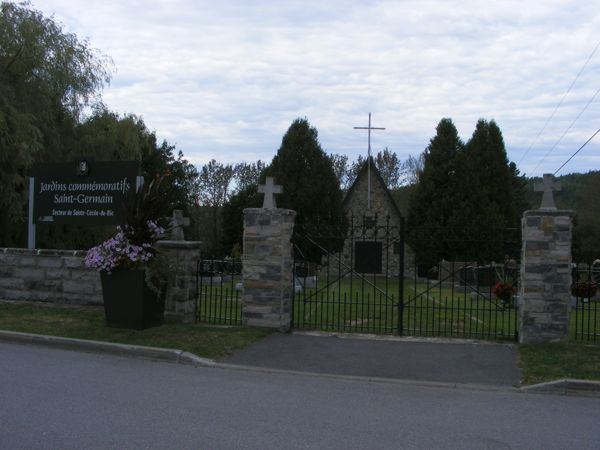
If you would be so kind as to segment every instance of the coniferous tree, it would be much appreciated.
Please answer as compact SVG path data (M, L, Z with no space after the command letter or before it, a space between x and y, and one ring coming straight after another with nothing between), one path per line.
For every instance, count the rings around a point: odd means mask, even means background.
M463 146L450 119L443 119L438 126L436 136L432 140L424 155L424 168L410 205L409 222L410 237L417 251L417 259L433 263L442 259L485 262L502 262L506 256L514 257L518 255L520 217L525 204L523 187L524 183L514 163L509 165L501 132L494 121L479 120L470 140Z
M283 193L277 197L277 206L296 210L295 229L300 233L318 238L321 246L332 247L342 243L346 228L346 222L342 207L342 192L330 159L323 150L318 140L317 130L309 124L308 119L296 119L289 128L284 136L280 147L270 166L266 170L266 175L273 176L278 184L283 185ZM305 256L317 260L320 256L320 252L313 248L304 248Z
M469 199L471 203L478 206L469 221L478 224L478 226L469 225L470 235L479 242L474 247L474 258L485 261L502 261L510 253L514 253L514 242L518 238L522 201L522 191L518 188L520 183L516 165L509 165L501 131L495 122L480 119L471 138L466 144L464 166L466 181L463 197Z
M440 121L436 128L436 136L432 138L424 153L424 164L419 183L410 201L408 220L409 240L416 252L417 261L421 263L435 263L444 258L453 257L453 237L456 225L455 214L457 200L455 196L456 187L459 182L457 175L457 155L462 152L464 146L451 119L445 118Z

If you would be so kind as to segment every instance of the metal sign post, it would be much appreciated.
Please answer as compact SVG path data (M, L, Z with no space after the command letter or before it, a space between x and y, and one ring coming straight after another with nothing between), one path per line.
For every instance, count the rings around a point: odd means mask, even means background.
M36 226L33 220L34 202L34 198L35 180L32 176L29 179L29 194L28 217L28 249L34 249L36 244Z

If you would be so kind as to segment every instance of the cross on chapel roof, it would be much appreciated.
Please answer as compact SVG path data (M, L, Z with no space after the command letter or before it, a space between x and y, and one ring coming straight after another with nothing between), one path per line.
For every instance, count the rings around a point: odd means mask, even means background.
M266 177L265 185L259 185L258 192L264 194L263 207L265 209L276 209L276 204L274 194L280 194L284 191L281 185L276 185L273 177Z
M561 186L559 182L554 182L552 174L544 174L543 178L541 183L536 183L534 186L534 191L543 192L542 202L539 209L544 210L556 210L557 208L554 201L553 191L561 191Z

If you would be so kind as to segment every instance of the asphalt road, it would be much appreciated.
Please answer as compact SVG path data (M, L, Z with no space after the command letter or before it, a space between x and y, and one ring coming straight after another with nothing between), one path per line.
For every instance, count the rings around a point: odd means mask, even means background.
M600 441L600 399L592 398L518 393L513 388L473 389L425 386L403 383L382 383L312 376L197 367L115 356L85 353L28 345L0 343L0 448L5 449L167 449L310 449L314 448L349 449L434 448L455 449L587 449L598 448Z

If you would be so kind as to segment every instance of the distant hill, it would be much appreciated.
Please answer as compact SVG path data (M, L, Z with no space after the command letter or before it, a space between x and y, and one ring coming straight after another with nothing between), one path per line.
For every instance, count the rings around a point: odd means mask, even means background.
M558 209L574 210L576 214L574 222L574 232L573 259L582 262L590 262L596 259L600 259L600 171L591 171L587 173L574 173L561 176L555 179L561 184L561 190L555 193L555 199ZM536 209L541 205L542 192L534 192L534 184L541 182L541 177L526 178L526 193L527 209ZM406 218L411 195L415 188L414 186L405 186L392 191L392 195L402 213Z
M561 176L556 178L556 181L560 182L562 189L554 194L556 203L559 209L570 209L578 211L582 203L582 194L589 180L600 175L600 171L591 171L587 173L574 173ZM527 178L526 193L528 202L531 208L538 208L541 201L541 193L534 191L534 184L541 182L541 177Z

